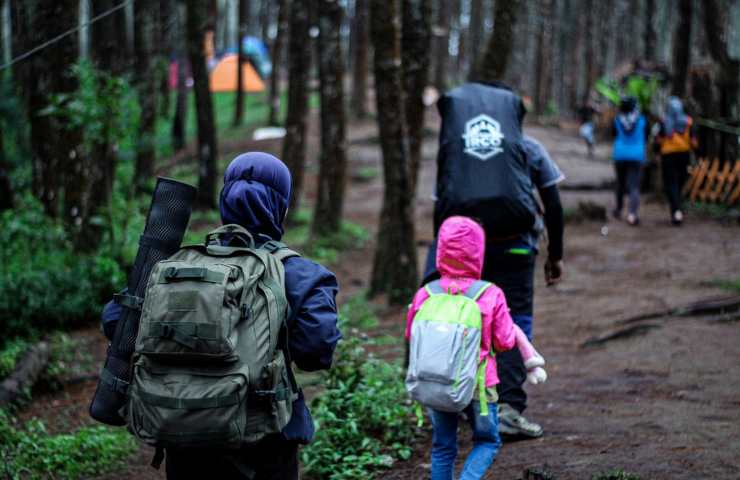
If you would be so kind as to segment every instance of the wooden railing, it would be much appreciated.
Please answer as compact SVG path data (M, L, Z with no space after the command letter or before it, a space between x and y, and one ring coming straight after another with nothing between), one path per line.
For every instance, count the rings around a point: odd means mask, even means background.
M740 201L740 160L725 162L721 168L719 159L715 158L714 160L700 159L698 163L689 169L690 175L688 180L683 189L683 193L693 201L721 203L731 206Z

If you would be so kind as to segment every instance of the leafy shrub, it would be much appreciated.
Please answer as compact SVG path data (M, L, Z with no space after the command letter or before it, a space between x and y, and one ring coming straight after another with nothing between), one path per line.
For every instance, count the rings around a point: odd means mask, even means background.
M7 338L15 336L28 335L37 330L45 330L95 318L99 315L101 305L125 280L124 274L117 263L110 257L98 255L80 255L75 252L60 223L46 216L40 204L34 199L25 197L17 209L0 214L0 243L3 247L0 251L0 329Z
M124 461L135 451L136 445L132 436L125 430L98 426L81 428L73 433L50 435L41 420L31 420L20 428L8 414L0 410L0 459L4 467L3 474L9 479L44 479L49 478L74 479L96 475L123 467Z
M325 376L326 389L312 402L312 411L317 428L315 440L302 451L303 470L307 478L336 480L372 478L375 471L390 467L396 459L408 459L412 452L410 444L414 437L413 409L404 388L400 366L369 357L357 339L342 341L338 347L335 365Z
M369 302L364 292L354 295L343 303L339 310L339 328L343 331L347 328L365 329L365 330L377 327L379 322L373 305Z

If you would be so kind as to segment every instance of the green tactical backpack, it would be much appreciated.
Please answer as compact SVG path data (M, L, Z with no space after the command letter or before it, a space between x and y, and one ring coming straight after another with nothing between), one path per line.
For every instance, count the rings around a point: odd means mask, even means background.
M256 249L252 236L239 225L226 225L207 234L205 245L186 246L153 268L146 290L133 361L133 372L126 412L128 428L138 439L159 449L174 447L237 448L246 443L256 442L266 435L280 432L291 418L293 401L298 393L287 345L287 320L290 310L285 296L283 259L299 255L274 240ZM238 239L244 246L220 246L217 241L227 235L233 245Z

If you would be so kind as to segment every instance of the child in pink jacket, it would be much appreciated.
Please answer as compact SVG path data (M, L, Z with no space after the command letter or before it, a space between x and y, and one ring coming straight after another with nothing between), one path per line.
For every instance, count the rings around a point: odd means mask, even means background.
M544 361L532 346L524 334L512 321L503 292L493 284L476 300L482 315L482 328L480 358L481 363L488 357L486 373L486 383L490 414L483 416L480 412L480 401L474 400L464 410L473 431L474 446L465 463L460 480L470 480L482 478L492 463L501 444L498 429L495 385L499 383L494 353L506 351L518 346L529 372L528 378L533 383L539 383L545 380ZM469 218L456 216L448 218L441 226L438 235L436 266L441 275L440 283L444 290L462 294L474 282L480 279L485 251L485 233L481 226ZM430 409L433 427L432 468L432 480L452 480L457 450L457 436L458 414ZM407 315L406 340L410 338L411 328L415 315L430 295L423 287L416 293Z

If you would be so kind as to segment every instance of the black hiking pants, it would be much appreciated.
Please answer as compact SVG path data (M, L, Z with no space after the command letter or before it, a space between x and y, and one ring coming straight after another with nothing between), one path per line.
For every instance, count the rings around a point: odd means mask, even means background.
M642 165L640 161L616 161L615 166L617 180L616 191L616 212L622 213L624 195L627 194L629 199L628 206L628 212L637 216L640 203L640 181Z
M682 208L682 189L688 178L688 167L690 160L690 156L689 152L682 152L678 153L668 154L662 156L662 172L663 186L670 205L671 215Z
M523 255L497 251L495 247L486 250L482 275L482 279L496 284L504 293L513 321L531 338L532 326L535 260L535 254ZM496 353L497 370L500 382L497 388L500 403L505 403L522 413L526 408L527 396L523 387L527 374L519 349L515 347L507 352Z
M250 479L250 473L254 472L253 480L298 480L299 476L298 449L298 443L286 441L280 436L275 435L267 438L253 446L246 446L238 450L230 451L226 450L186 449L176 450L168 449L166 453L166 471L168 480L202 480L206 479L231 480Z

